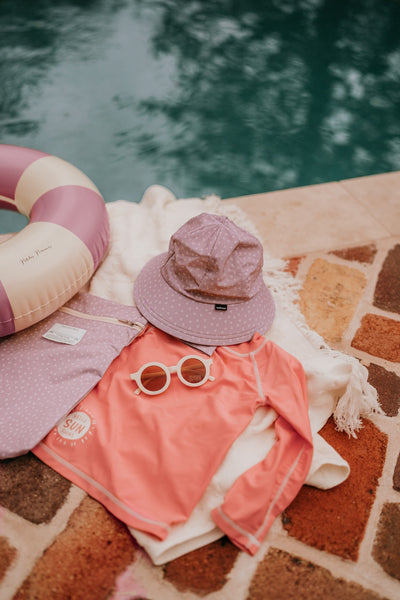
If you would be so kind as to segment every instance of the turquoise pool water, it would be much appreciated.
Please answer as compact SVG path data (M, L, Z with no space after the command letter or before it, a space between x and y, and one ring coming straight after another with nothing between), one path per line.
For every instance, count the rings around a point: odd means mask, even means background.
M287 188L400 169L400 0L41 0L2 0L0 7L0 142L37 148L64 158L83 170L96 183L107 201L122 199L138 202L147 186L156 183L169 187L177 197L202 196L211 192L227 197ZM21 215L0 211L0 233L21 228L27 222Z

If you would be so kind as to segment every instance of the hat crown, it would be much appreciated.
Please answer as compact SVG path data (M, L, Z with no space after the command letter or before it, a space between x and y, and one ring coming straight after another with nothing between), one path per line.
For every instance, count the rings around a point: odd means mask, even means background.
M262 283L263 248L257 238L235 224L225 216L203 213L187 221L171 238L166 261L160 270L165 281L176 291L198 301L213 303L234 303L249 300L259 291Z

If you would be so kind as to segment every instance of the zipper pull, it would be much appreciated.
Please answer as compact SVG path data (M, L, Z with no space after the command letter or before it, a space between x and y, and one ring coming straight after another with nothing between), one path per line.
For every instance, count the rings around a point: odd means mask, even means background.
M117 320L125 325L139 329L140 331L144 329L146 327L142 323L130 321L125 319L118 318Z

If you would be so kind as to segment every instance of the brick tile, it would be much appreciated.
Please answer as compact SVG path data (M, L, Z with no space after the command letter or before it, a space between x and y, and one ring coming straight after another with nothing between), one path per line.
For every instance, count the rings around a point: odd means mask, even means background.
M0 537L0 582L2 581L8 569L11 565L16 557L17 553L16 549L10 545L7 539L3 537Z
M304 257L291 257L286 263L285 268L284 270L291 273L294 276L296 276L299 266Z
M399 453L397 460L393 475L393 488L398 491L400 492L400 455Z
M355 261L361 263L371 264L376 256L377 249L375 244L370 244L362 246L334 251L330 253L346 260L351 261Z
M397 416L400 406L400 377L393 372L389 371L378 365L371 363L368 368L369 374L368 380L371 385L377 389L380 403L382 408L386 415L392 417Z
M13 512L35 524L46 523L50 521L64 502L68 494L71 483L40 461L33 454L29 453L13 459L7 459L0 462L1 487L0 492L0 504Z
M386 503L383 507L380 517L376 536L373 549L373 557L390 576L400 580L400 546L399 542L400 536L400 504L396 503Z
M319 566L304 559L272 547L258 566L249 588L247 600L337 600L384 600L384 598L372 591L364 588L359 584L347 581L341 578L335 578L329 570Z
M352 346L355 348L375 356L394 362L400 362L400 322L386 317L368 313L362 319L361 324L352 341Z
M310 327L315 330L329 342L339 342L348 326L353 316L366 284L366 277L358 270L347 266L335 264L322 259L316 259L310 267L300 295L300 307Z
M296 498L284 512L282 518L283 525L290 535L309 545L350 560L356 561L358 557L359 547L363 537L384 463L388 436L375 427L372 422L365 420L357 438L350 438L336 430L331 418L320 433L349 463L351 471L347 480L334 488L327 490L321 490L308 486L303 486Z
M82 502L72 515L65 529L37 562L33 571L19 589L13 600L64 600L68 599L81 600L101 600L109 597L113 590L116 578L135 559L136 546L126 527L109 513L98 502L86 496Z
M384 310L400 313L400 244L398 244L388 252L378 277L374 295L374 305Z
M223 538L176 559L167 564L164 568L164 578L174 585L178 591L183 592L189 591L200 594L202 596L221 589L224 585L240 550L230 542L227 536Z

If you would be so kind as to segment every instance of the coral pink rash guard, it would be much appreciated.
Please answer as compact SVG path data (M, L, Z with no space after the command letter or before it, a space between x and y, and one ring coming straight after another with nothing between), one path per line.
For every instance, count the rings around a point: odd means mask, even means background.
M312 459L312 445L305 378L301 364L292 356L259 334L255 334L251 341L234 346L218 347L212 356L211 375L215 378L198 387L187 387L172 373L170 387L160 395L136 394L137 384L128 377L147 362L155 361L174 366L184 355L202 353L149 325L146 331L123 350L110 366L99 383L47 436L33 451L43 461L92 495L127 525L165 539L171 525L185 521L194 509L232 444L250 422L257 408L261 406L271 407L278 414L274 423L276 442L264 460L239 476L225 497L223 504L212 511L212 517L219 528L238 546L251 554L255 553L275 518L293 499L306 479Z

